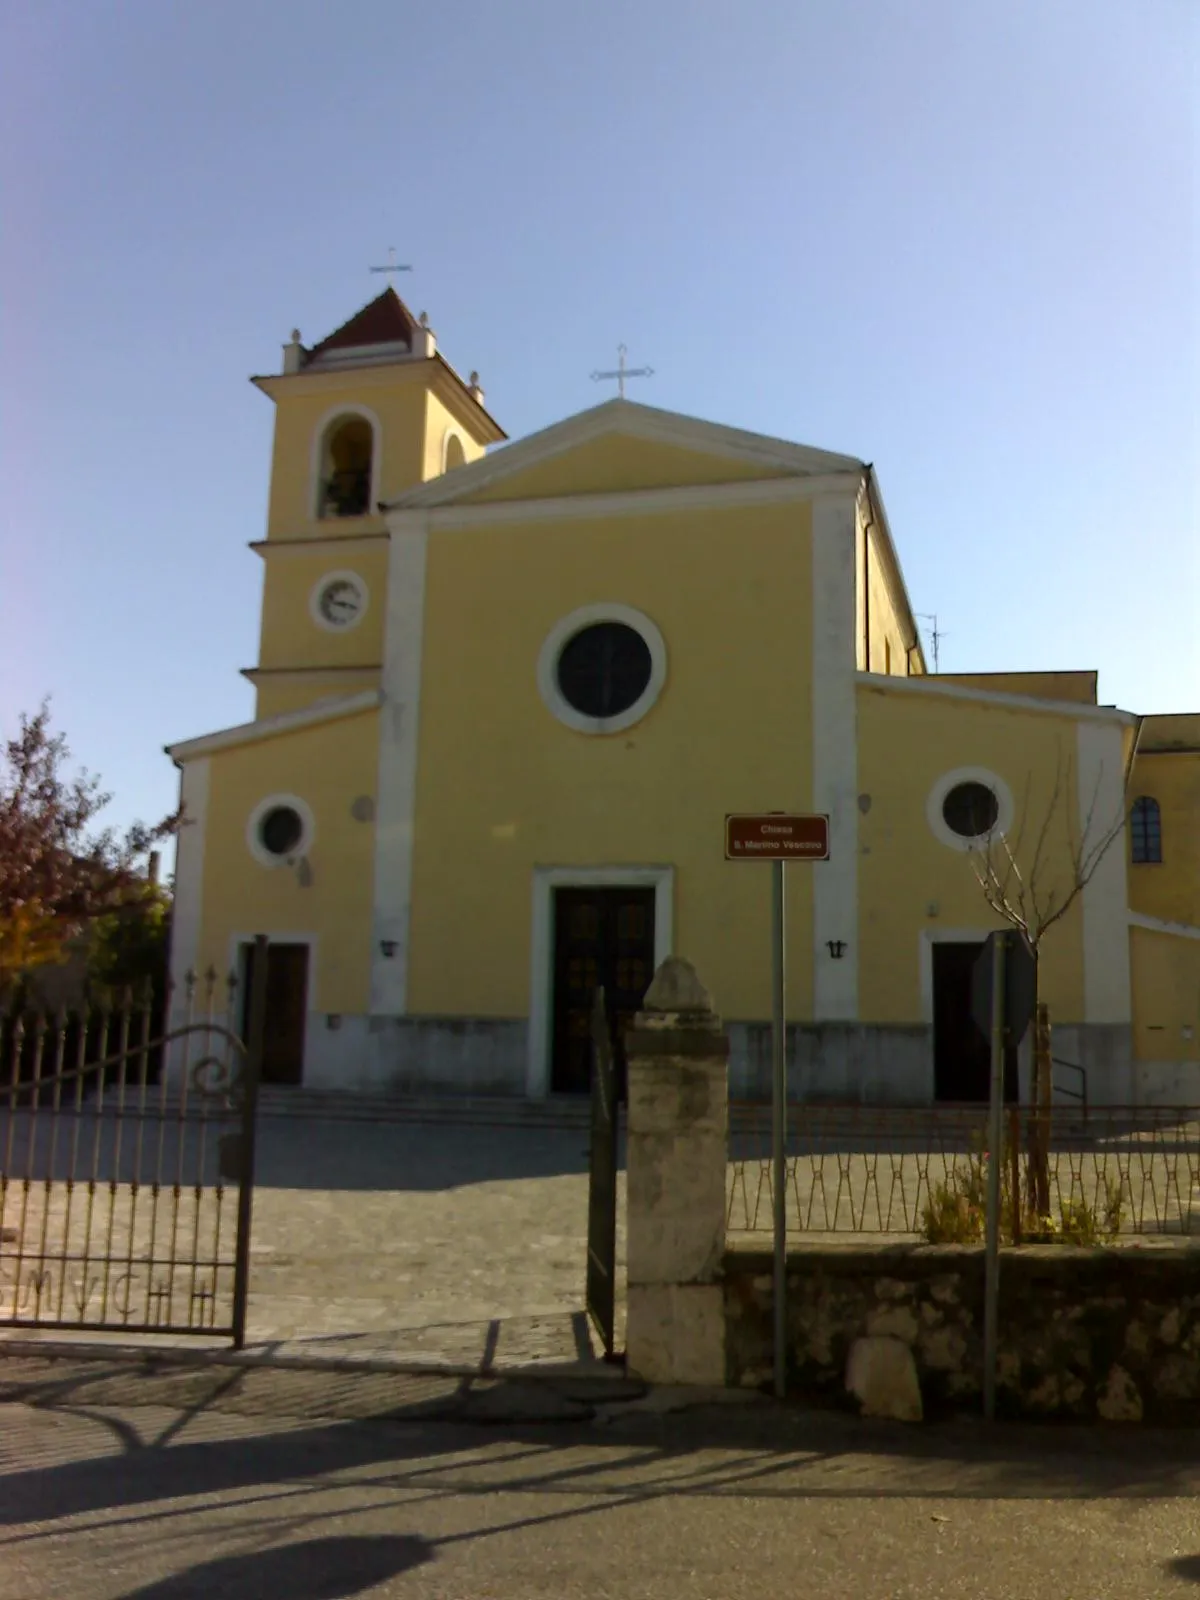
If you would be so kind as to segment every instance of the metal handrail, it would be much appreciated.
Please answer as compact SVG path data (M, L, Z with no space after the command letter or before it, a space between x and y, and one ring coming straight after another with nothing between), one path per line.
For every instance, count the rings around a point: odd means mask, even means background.
M1088 1078L1087 1069L1079 1063L1052 1056L1052 1065L1066 1068L1079 1074L1081 1087L1077 1090L1060 1083L1053 1083L1052 1087L1065 1096L1081 1102L1084 1118L1088 1116Z

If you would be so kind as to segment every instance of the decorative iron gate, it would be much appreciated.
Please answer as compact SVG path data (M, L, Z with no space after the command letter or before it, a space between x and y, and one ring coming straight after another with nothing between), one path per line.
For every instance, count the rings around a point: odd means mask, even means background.
M606 1357L612 1358L614 1349L617 1193L618 1106L612 1045L603 988L595 990L591 1022L593 1069L591 1087L591 1129L589 1162L588 1239L586 1289L586 1306L603 1338Z
M238 1035L237 978L229 976L224 1014L218 1014L218 977L211 968L201 981L189 973L182 997L167 993L162 1015L169 1019L173 1000L183 1015L178 1027L154 1029L151 1003L54 1017L16 1015L4 1025L7 1066L0 1096L0 1326L229 1337L240 1348L245 1337L257 1093L265 1018L267 961L259 958L253 969L248 1042Z

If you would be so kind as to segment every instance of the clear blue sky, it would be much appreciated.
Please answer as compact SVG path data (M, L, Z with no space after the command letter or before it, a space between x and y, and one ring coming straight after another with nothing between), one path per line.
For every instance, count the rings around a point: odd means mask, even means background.
M0 727L48 693L74 753L115 791L112 821L163 814L177 783L162 744L250 718L261 570L246 543L263 535L272 409L246 376L275 369L292 325L315 341L380 288L366 270L393 246L417 268L400 286L457 367L480 369L491 409L515 438L603 398L588 376L622 341L657 373L636 395L657 405L859 456L875 462L916 610L940 616L943 671L1098 667L1101 699L1141 711L1200 710L1200 559L1197 554L1198 6L1194 0L623 0L423 6L374 0L207 0L187 5L8 0L0 6L0 468Z

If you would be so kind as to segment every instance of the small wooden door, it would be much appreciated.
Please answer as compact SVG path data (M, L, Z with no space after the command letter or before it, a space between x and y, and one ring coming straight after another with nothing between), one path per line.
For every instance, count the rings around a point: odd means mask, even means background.
M555 1092L588 1092L591 1073L590 1019L595 988L604 987L614 1054L614 1065L619 1095L624 1095L625 1071L624 1034L640 1006L654 973L654 890L639 888L566 888L555 891L554 916L553 1046L550 1089Z
M261 1081L265 1083L297 1085L302 1082L306 1020L309 952L307 944L271 942L267 950L266 1012ZM250 1002L253 987L255 947L246 943L242 948L244 980L242 1033L245 1040L249 1040Z
M983 942L938 942L933 945L933 983L935 1100L944 1102L987 1103L990 1092L990 1041L972 1017L972 983L974 967L984 948ZM1006 1102L1015 1102L1018 1092L1017 1050L1005 1051L1004 1084Z

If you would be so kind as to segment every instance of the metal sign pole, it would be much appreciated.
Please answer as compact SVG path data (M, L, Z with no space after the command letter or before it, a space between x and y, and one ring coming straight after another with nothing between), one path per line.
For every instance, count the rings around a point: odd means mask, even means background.
M984 1399L985 1420L993 1421L995 1417L998 1323L999 1251L1004 1087L1005 979L1006 935L993 935L991 1013L991 1059L988 1148L987 1222L985 1268Z
M772 934L773 954L772 999L774 1206L774 1388L777 1398L784 1398L786 1383L786 1102L785 917L785 862L781 859L772 863Z

